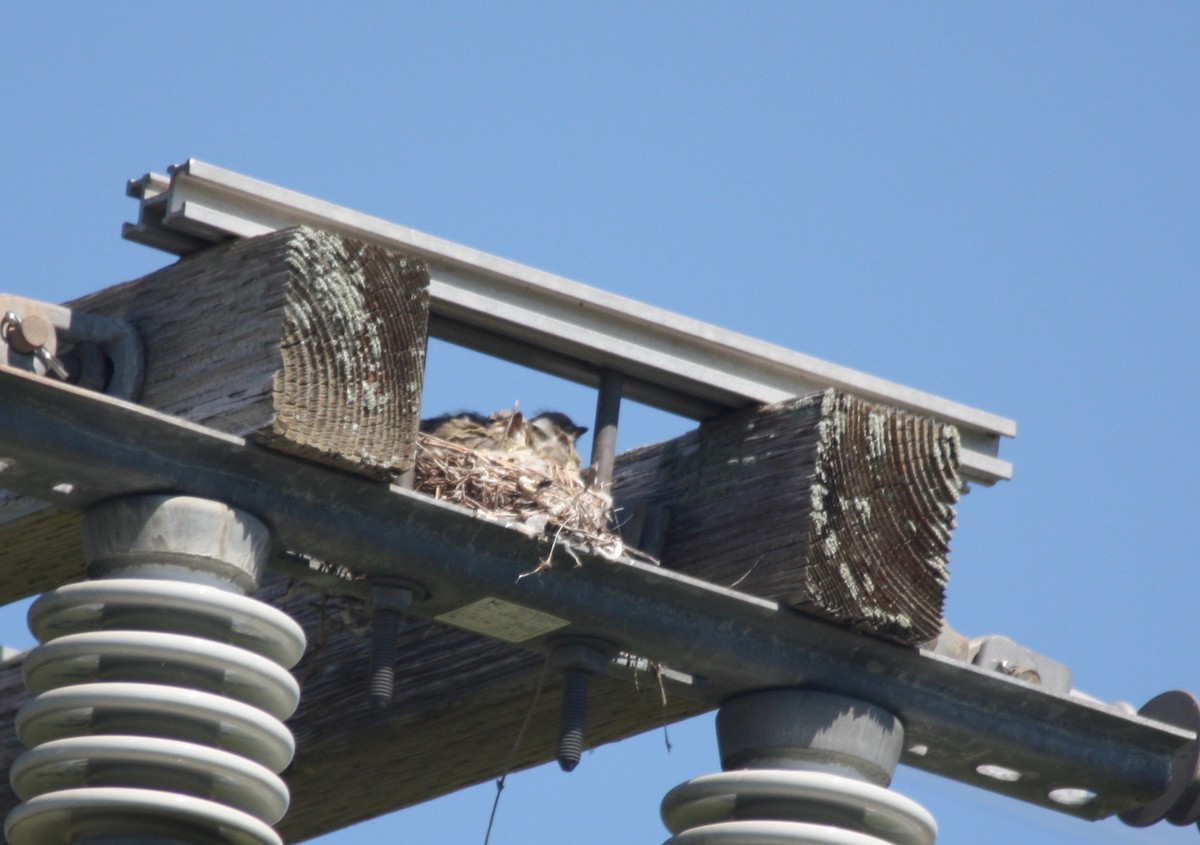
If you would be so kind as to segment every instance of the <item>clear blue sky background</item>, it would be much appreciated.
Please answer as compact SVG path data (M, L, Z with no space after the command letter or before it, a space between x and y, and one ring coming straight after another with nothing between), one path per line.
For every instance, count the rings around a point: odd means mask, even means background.
M1098 3L339 3L7 3L0 6L0 289L57 302L163 267L169 256L119 240L119 225L136 213L123 181L190 156L1018 420L1019 434L1001 453L1015 464L1015 480L965 498L954 543L948 617L969 635L999 632L1070 664L1080 689L1139 705L1167 688L1200 689L1196 524L1200 187L1200 5L1188 2ZM511 777L493 844L661 842L657 802L674 783L718 769L710 718L673 727L670 755L658 733L594 751L571 777L547 768ZM1090 825L904 770L895 785L937 815L946 845L1196 842L1196 828L1131 830L1114 821ZM486 366L435 348L427 407L558 406L587 419L587 391ZM493 790L485 785L318 840L325 845L374 842L481 843ZM679 421L627 411L621 448L677 433ZM27 644L15 612L6 614L0 639Z

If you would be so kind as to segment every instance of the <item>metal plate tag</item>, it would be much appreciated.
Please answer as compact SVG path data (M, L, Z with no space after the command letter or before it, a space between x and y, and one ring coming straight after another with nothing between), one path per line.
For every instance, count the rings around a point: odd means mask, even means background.
M566 626L570 621L548 614L488 596L473 603L438 616L437 620L468 630L513 643L518 643L550 632Z

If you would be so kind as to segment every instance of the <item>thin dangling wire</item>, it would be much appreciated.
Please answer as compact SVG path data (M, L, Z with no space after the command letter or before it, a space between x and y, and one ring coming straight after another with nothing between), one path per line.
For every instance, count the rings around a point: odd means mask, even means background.
M491 811L483 845L488 845L493 827L501 794L504 788L507 776L515 763L516 757L539 700L547 674L549 666L549 656L546 657L531 702L502 773L496 782L496 792Z

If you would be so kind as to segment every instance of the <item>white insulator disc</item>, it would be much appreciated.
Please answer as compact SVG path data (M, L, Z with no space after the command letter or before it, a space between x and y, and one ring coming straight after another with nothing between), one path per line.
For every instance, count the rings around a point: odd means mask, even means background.
M687 830L669 839L664 845L889 845L889 841L866 834L828 826L809 823L781 821L733 821L713 824Z
M155 630L200 636L245 648L290 669L299 660L305 650L305 636L299 625L285 613L260 601L210 586L165 580L135 579L104 579L66 585L43 595L32 604L28 613L29 628L41 643L61 636L95 630L126 629Z
M9 845L67 845L88 837L125 837L133 841L139 836L167 838L175 836L184 841L192 841L198 829L211 830L211 840L226 845L282 845L282 840L269 825L247 814L227 806L180 794L128 788L83 788L41 795L19 805L9 813L5 823L5 832Z
M96 734L149 736L193 742L222 749L256 761L274 772L283 771L294 754L294 738L282 722L257 708L222 696L178 687L135 683L95 683L50 690L26 702L18 711L16 725L18 736L26 747L31 748L52 740Z
M285 668L265 658L240 648L196 637L145 631L98 631L61 636L31 650L24 660L23 674L27 686L35 695L62 686L101 682L151 683L195 688L233 698L264 710L279 719L285 719L293 713L299 701L300 691L297 682Z
M662 800L661 815L668 830L675 834L753 815L755 806L769 808L759 819L786 822L827 822L848 831L862 833L875 838L869 841L903 845L932 845L936 838L936 822L924 808L910 799L879 786L826 773L784 770L734 770L693 779L671 790ZM711 840L731 843L735 840Z
M46 793L85 787L130 787L182 793L218 802L246 812L271 825L283 817L289 802L289 793L283 781L263 766L228 752L184 742L149 737L108 735L73 738L49 742L21 754L10 767L10 780L17 795L24 801Z

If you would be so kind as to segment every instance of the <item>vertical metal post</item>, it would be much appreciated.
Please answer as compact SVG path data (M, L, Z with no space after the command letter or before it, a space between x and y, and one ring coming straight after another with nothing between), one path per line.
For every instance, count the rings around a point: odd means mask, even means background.
M593 436L591 462L594 472L594 486L602 492L608 492L611 486L619 416L623 385L623 376L620 371L606 369L601 371Z

